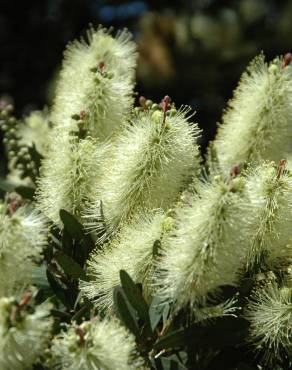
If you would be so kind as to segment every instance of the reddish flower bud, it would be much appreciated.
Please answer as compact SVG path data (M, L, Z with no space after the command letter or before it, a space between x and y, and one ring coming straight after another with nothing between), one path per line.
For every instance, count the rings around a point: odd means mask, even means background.
M86 111L84 110L82 110L79 115L81 120L85 120L84 119L86 115Z
M139 99L139 103L143 109L147 109L146 102L146 98L144 96L140 96Z
M28 292L25 292L19 303L19 308L23 308L24 307L28 304L32 297L32 293L30 291L26 291Z
M238 165L233 165L230 171L230 176L234 178L235 177L240 173L240 166Z
M279 163L278 169L277 172L277 178L278 180L281 176L285 168L286 162L286 160L285 159L281 159Z
M283 58L282 64L282 68L284 68L289 65L290 65L290 64L292 60L292 54L290 53L286 53Z
M75 333L79 336L79 343L82 347L85 343L85 332L83 328L79 326L78 325L75 329Z
M98 69L102 72L105 66L105 65L104 61L100 61L102 62L99 62L98 67Z

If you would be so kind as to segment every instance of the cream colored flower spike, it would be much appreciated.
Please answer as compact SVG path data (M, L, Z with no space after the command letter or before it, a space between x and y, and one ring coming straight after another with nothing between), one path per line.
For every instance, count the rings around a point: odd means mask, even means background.
M189 110L183 109L178 111L171 109L166 117L162 110L147 109L134 116L131 123L121 133L111 145L110 149L101 166L101 178L96 191L95 201L89 209L86 216L89 220L88 227L98 229L98 224L94 221L100 219L100 203L102 202L103 214L109 235L116 232L120 225L137 214L158 208L168 210L178 198L181 191L185 189L188 183L195 178L200 167L199 151L196 142L199 132L197 125L190 122L187 114Z
M291 152L292 132L292 68L288 54L284 59L277 58L270 63L266 63L264 55L262 54L253 60L247 70L242 76L238 88L235 90L233 99L229 102L227 110L223 118L223 123L220 125L217 137L213 144L213 149L216 153L220 169L227 175L232 165L239 165L248 162L257 162L262 159L269 160L273 160L277 162Z
M0 297L6 295L17 293L25 286L31 282L33 266L33 259L40 258L41 253L47 242L48 225L44 217L37 210L31 210L26 207L21 207L14 211L14 199L10 205L0 204Z
M143 361L137 354L134 336L127 331L124 327L115 320L101 320L96 317L93 320L82 323L80 326L70 326L66 332L64 331L54 338L52 347L53 361L61 370L120 370L134 370L143 369Z
M176 223L170 235L162 245L162 256L158 262L154 283L158 288L159 295L166 300L173 302L175 311L187 306L196 311L201 304L205 305L209 294L219 293L221 285L236 285L239 277L238 273L243 263L246 252L246 238L248 234L248 223L246 218L242 216L242 210L245 206L247 201L244 194L244 179L238 178L226 182L217 177L212 183L204 184L198 193L188 205L178 208L176 212Z
M131 41L131 34L126 30L121 31L115 38L104 28L88 30L88 40L75 41L69 44L64 54L64 61L57 88L51 119L54 125L62 130L69 131L77 129L78 119L82 120L83 127L89 131L91 136L96 137L102 140L110 136L122 123L126 115L130 112L133 102L134 75L137 57L135 43Z
M152 212L146 215L140 215L128 225L123 227L119 236L108 245L105 245L102 250L98 249L92 253L91 258L89 262L88 273L91 277L90 281L80 281L80 287L82 292L90 299L94 302L96 306L107 313L111 313L113 306L113 289L120 284L120 270L125 270L136 283L141 283L143 287L143 291L145 295L150 296L152 290L150 284L154 267L153 248L155 242L160 243L165 233L170 229L173 222L172 218L163 215L162 212Z
M292 288L287 286L279 286L274 282L269 282L264 287L256 289L252 294L248 302L247 308L244 314L245 318L250 321L249 341L253 345L255 349L262 358L265 365L277 364L277 361L285 358L291 358L292 352Z
M51 306L45 303L35 307L28 308L28 301L30 297L30 293L25 293L23 297L19 302L13 297L4 297L0 298L0 366L1 370L21 370L26 369L30 370L34 364L44 352L49 343L51 328L52 330L53 319L49 317Z

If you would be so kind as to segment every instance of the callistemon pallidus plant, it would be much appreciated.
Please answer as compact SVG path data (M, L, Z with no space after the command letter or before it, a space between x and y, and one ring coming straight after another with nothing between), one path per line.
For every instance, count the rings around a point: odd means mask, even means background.
M47 370L186 369L214 370L253 369L286 370L292 367L292 164L292 57L289 53L266 63L263 53L257 57L244 73L219 127L218 135L210 145L206 160L202 160L197 142L200 132L189 107L177 107L167 94L157 104L142 96L134 107L134 78L137 55L135 44L127 30L115 35L102 27L89 30L86 40L76 41L68 46L58 81L53 107L16 119L11 103L0 101L0 127L7 156L9 173L0 183L0 370Z

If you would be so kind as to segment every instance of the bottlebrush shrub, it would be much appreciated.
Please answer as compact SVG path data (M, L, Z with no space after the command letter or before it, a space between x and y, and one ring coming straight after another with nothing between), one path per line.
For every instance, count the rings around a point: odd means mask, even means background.
M292 227L291 118L292 54L281 55L268 64L260 54L245 72L224 116L217 137L210 146L206 160L201 160L197 143L200 133L187 107L176 107L167 94L159 104L140 96L137 106L133 104L136 48L127 30L113 36L112 30L90 29L87 39L69 44L58 82L53 106L47 111L31 113L28 117L15 118L12 104L2 99L0 103L0 122L8 165L7 178L0 179L0 367L4 370L44 370L189 369L212 370L256 369L283 370L292 368Z

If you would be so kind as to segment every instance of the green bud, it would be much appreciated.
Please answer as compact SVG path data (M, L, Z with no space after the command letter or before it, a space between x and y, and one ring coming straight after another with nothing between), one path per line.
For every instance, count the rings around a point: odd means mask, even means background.
M154 103L153 105L152 103L151 110L156 110L160 109L160 107L157 103Z
M149 108L153 105L153 101L149 99L147 99L145 103L146 107Z
M11 117L8 119L8 123L11 124L15 124L16 122L16 118L15 117Z

